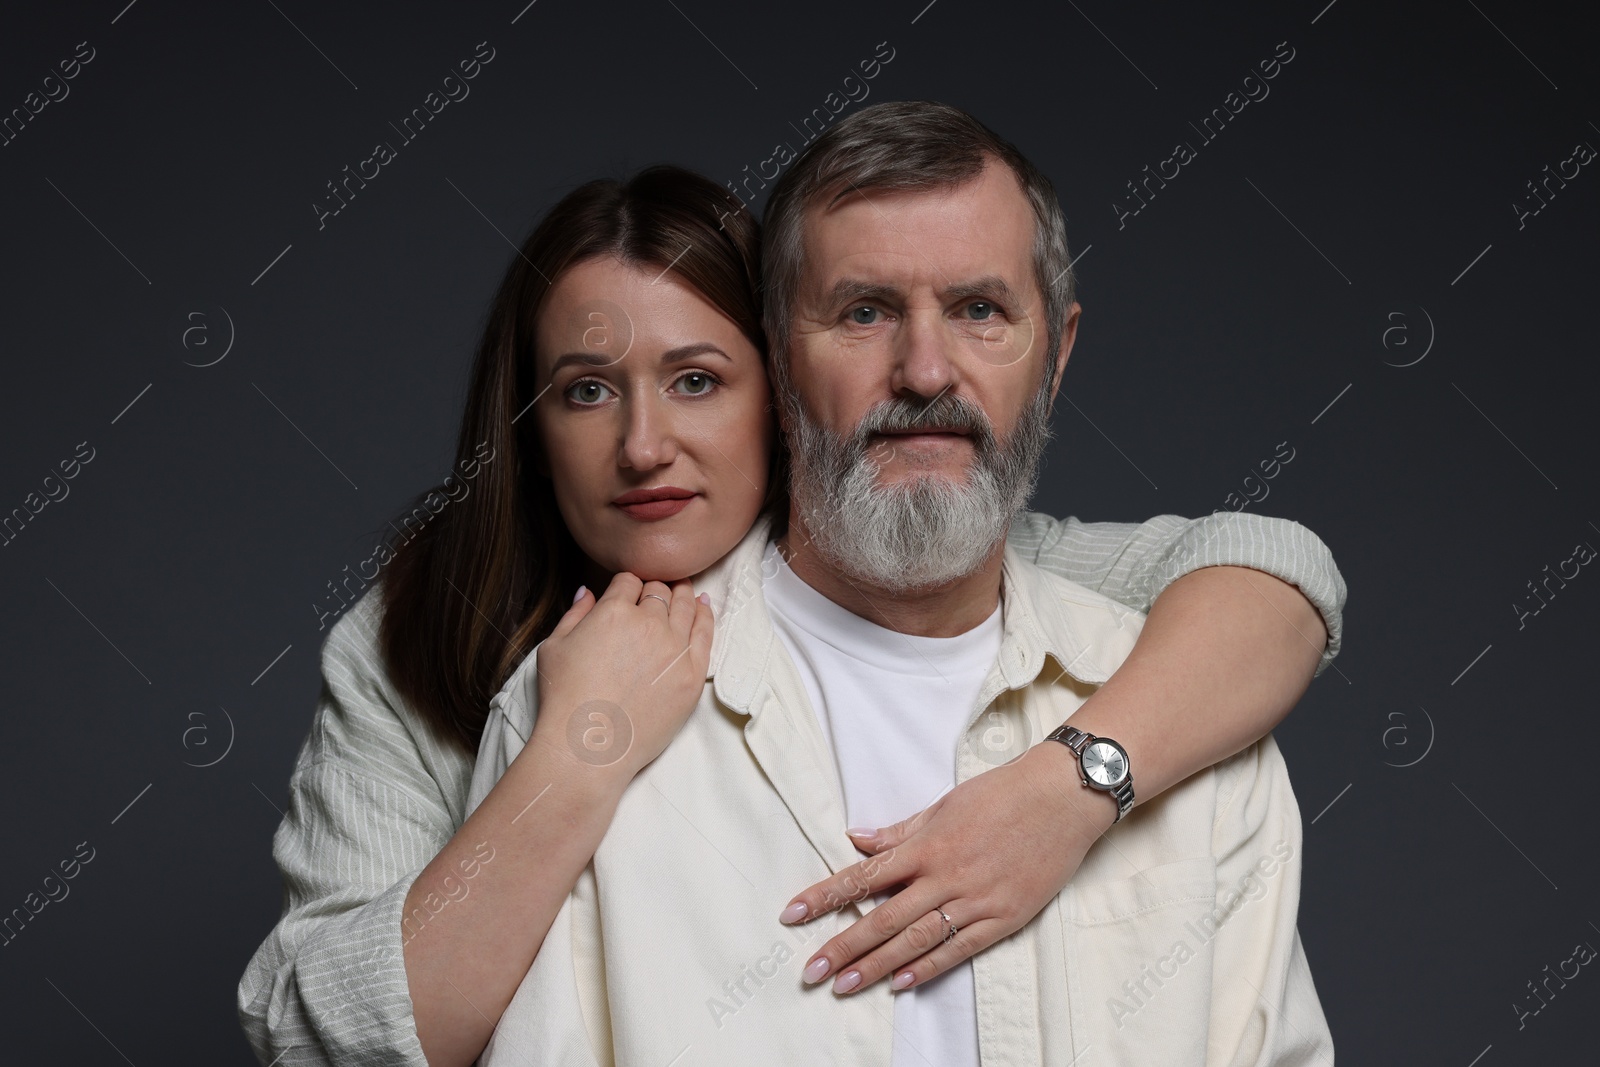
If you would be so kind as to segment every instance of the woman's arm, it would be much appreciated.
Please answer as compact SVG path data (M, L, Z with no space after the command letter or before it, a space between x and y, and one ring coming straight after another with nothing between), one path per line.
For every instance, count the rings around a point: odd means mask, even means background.
M1058 519L1035 511L1021 515L1009 530L1007 545L1028 561L1143 613L1150 613L1162 592L1181 576L1216 566L1246 567L1273 576L1294 587L1319 613L1328 638L1315 672L1319 676L1334 660L1342 643L1342 612L1348 590L1327 546L1308 528L1290 519L1221 511L1196 519L1161 514L1141 523L1084 523L1074 517Z
M471 761L461 754L443 791L424 767L441 753L415 715L401 713L372 638L377 625L370 605L360 605L331 632L323 651L324 696L290 785L291 806L273 841L286 889L285 913L250 963L238 990L240 1019L261 1063L329 1065L374 1062L422 1067L472 1063L540 949L552 920L604 835L625 786L681 725L702 689L710 646L710 608L697 605L687 582L671 589L672 612L636 608L641 583L625 574L600 601L587 594L563 619L544 646L546 672L567 683L548 693L540 677L541 706L554 710L491 792L452 834L452 809L464 804ZM633 747L613 762L579 758L566 741L564 710L594 696L632 705ZM615 643L638 672L649 671L651 705L640 708L629 698L646 685L623 669L591 685L589 665ZM577 624L604 603L606 616L573 636ZM609 602L627 600L631 615Z
M538 953L559 910L608 829L631 773L620 763L599 766L579 761L566 745L538 730L459 831L415 879L407 896L403 947L417 1034L431 1067L470 1064L478 1057ZM493 862L481 862L470 882L462 876L485 846Z
M431 1066L468 1065L477 1059L535 959L556 916L605 835L625 788L677 733L703 691L712 635L710 607L697 601L689 581L668 586L619 573L599 600L584 592L536 651L533 669L507 684L533 686L540 712L526 744L455 835L414 882L406 904L428 924L407 937L404 953L418 1035ZM470 891L434 915L428 897L448 896L457 871L483 840L491 844L496 861L484 864ZM568 729L576 719L579 741Z
M1137 801L1143 801L1257 741L1280 722L1332 655L1346 590L1326 546L1302 526L1282 520L1226 513L1195 521L1164 515L1143 524L1088 524L1028 515L1012 531L1011 546L1043 567L1109 595L1155 599L1136 644L1118 671L1070 718L1078 728L1117 739L1129 750ZM1012 763L969 780L911 819L852 841L877 856L818 883L793 899L807 905L806 919L914 877L935 879L942 899L983 899L1004 930L986 943L956 941L927 953L879 948L900 930L874 931L864 919L823 945L817 954L830 960L829 974L860 970L862 989L884 975L910 972L918 985L1027 923L1071 879L1089 846L1114 822L1115 801L1064 787L1076 783L1075 758L1056 742L1041 742ZM1225 703L1204 698L1218 691L1230 695ZM891 866L881 857L892 849L899 854ZM1267 570L1303 583L1300 589Z
M1137 798L1148 798L1254 743L1279 724L1338 651L1347 588L1326 545L1307 528L1287 519L1219 511L1198 521L1167 514L1140 524L1086 523L1031 513L1019 518L1007 543L1036 564L1149 615L1133 649L1117 672L1071 717L1078 728L1115 738L1129 749ZM1060 771L1065 747L1053 744L1027 754ZM1219 691L1230 695L1221 705L1202 696Z

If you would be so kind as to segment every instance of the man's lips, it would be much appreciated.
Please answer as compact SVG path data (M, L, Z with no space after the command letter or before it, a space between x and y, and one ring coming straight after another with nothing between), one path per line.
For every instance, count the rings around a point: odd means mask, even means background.
M631 490L614 499L611 503L631 518L642 521L655 521L667 518L680 512L699 494L689 490L673 486L665 486L648 489Z
M964 428L940 426L931 426L900 430L880 430L877 435L891 437L902 436L931 436L935 435L948 436L970 436L970 432Z
M948 446L956 442L970 441L970 433L964 429L948 427L925 427L907 430L887 430L878 432L875 436L884 441L892 448L927 446L931 447Z

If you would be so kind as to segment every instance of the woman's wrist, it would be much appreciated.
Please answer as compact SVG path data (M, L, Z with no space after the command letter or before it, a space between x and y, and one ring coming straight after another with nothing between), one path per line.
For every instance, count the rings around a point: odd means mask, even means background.
M1107 793L1083 786L1080 776L1077 757L1064 745L1052 740L1046 740L1035 744L1017 761L1019 768L1028 774L1047 808L1061 812L1066 824L1078 831L1085 843L1085 849L1117 821L1117 801Z
M565 786L593 792L596 799L619 796L638 771L629 760L631 734L625 716L608 716L601 712L586 712L581 705L571 712L552 707L549 714L541 713L525 747L512 762L506 773L527 777L529 773L540 780L539 789L545 782L556 781Z

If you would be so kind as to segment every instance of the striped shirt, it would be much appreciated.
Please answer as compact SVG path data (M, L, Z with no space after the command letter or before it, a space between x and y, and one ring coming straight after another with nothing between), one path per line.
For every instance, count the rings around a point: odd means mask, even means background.
M384 666L379 640L381 592L376 582L331 628L321 650L322 692L290 778L288 810L271 843L284 885L283 912L248 964L237 990L237 1008L244 1032L262 1064L400 1064L427 1067L416 1032L402 948L402 912L412 882L464 822L475 756L438 736L396 690ZM1221 511L1196 521L1166 514L1138 524L1094 523L1027 513L1013 525L1007 542L1023 559L1144 613L1170 581L1202 566L1237 565L1261 570L1296 585L1320 611L1330 636L1317 673L1339 652L1346 587L1325 544L1305 527L1289 520Z

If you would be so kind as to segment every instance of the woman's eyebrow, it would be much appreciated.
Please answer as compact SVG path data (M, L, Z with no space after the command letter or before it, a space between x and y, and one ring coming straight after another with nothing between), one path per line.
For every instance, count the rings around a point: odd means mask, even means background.
M660 358L661 363L674 363L686 361L704 355L711 355L718 356L732 363L732 358L716 344L709 342L698 342L667 350Z
M705 355L717 356L732 363L732 358L716 344L709 342L697 342L667 350L659 358L661 363L666 364L683 362ZM623 357L611 357L595 353L575 353L563 354L555 360L551 369L552 375L570 363L593 367L606 367L621 362Z
M611 365L620 361L620 357L610 357L594 353L568 353L557 358L554 362L551 369L552 375L568 364L578 364L595 367L602 367Z

